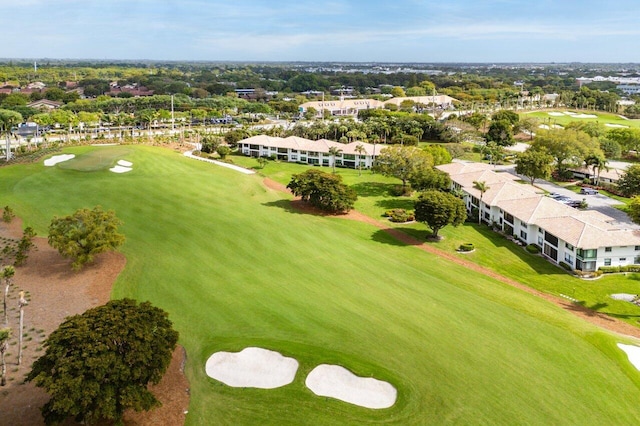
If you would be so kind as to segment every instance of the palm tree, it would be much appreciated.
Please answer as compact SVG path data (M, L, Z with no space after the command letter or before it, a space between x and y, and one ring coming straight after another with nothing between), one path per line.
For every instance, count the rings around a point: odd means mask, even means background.
M595 186L599 185L600 173L603 168L608 171L609 169L607 166L607 159L603 157L598 155L592 154L587 157L584 162L587 169L591 166L594 174L596 175L595 180Z
M6 162L11 158L10 139L10 134L11 136L13 126L14 126L21 122L23 118L21 114L12 110L0 109L0 136L3 132L6 136Z
M336 156L341 154L343 150L335 146L331 146L333 147L330 147L328 152L332 157L332 169L334 174L335 174L335 170Z
M15 274L15 268L12 266L5 266L0 274L0 278L4 278L5 282L5 288L3 294L3 302L4 320L6 326L8 323L7 309L7 305L6 301L10 286L12 282L12 278Z
M360 156L365 152L364 146L360 144L358 144L354 149L356 153ZM362 163L360 158L358 156L358 169L359 173L358 176L361 176L361 167Z
M491 188L487 185L485 181L474 181L473 184L473 188L477 189L480 193L479 213L478 214L478 223L481 224L482 218L482 209L483 197L484 193L490 189Z
M19 294L19 298L18 305L20 310L19 325L19 330L18 361L18 365L21 365L22 357L22 347L24 316L24 306L28 304L28 303L24 296L25 292L20 290Z
M3 328L5 329L0 329L0 355L1 359L0 382L0 386L6 386L6 368L5 353L7 349L8 345L8 340L11 335L11 329L7 328Z

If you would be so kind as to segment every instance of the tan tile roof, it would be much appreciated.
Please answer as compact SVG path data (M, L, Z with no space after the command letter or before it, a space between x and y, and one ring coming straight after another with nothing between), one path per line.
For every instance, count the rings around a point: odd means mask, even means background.
M447 173L452 176L455 175L468 172L482 170L491 170L494 168L490 165L485 163L467 162L451 162L453 163L444 164L436 166L436 168L442 171Z
M570 244L583 249L591 249L610 246L640 245L640 231L623 229L613 223L614 219L596 211L580 211L540 194L533 187L512 182L512 175L493 172L480 163L453 163L436 167L450 174L451 179L462 186L466 192L479 199L481 193L473 187L473 181L485 181L490 188L483 194L483 202L492 206L497 206L525 223L538 226Z
M306 110L309 108L313 108L318 111L325 110L331 110L354 109L358 110L369 109L376 109L384 107L384 103L374 99L345 99L343 100L313 101L304 103L299 106Z
M597 227L595 223L590 223L575 216L566 216L564 217L553 217L535 220L537 225L554 235L572 245L584 249L595 249L599 247L613 246L640 245L640 231L616 229L603 222L599 223Z
M388 100L383 103L386 104L393 104L399 106L403 101L410 100L414 102L427 105L433 103L437 105L444 105L451 104L457 100L447 95L436 95L434 96L424 96L402 97L396 97Z
M534 197L537 195L536 189L528 185L515 183L511 181L502 181L489 184L489 189L482 195L482 202L493 207L502 200L519 200ZM465 191L477 198L480 199L480 191L472 187L465 187Z
M263 135L258 135L240 141L239 143L259 145L277 148L287 148L295 150L328 153L330 148L335 146L342 150L343 154L361 155L355 151L356 145L362 145L365 151L362 155L377 155L381 149L381 145L375 145L363 142L356 141L349 144L343 144L338 142L322 139L315 141L295 136L291 136L286 138L274 137Z

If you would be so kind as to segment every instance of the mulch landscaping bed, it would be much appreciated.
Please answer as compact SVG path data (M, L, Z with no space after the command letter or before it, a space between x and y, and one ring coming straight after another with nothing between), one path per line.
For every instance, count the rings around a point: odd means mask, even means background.
M0 388L0 424L16 426L20 425L31 426L44 424L39 408L48 400L48 394L31 383L24 383L24 379L30 370L32 364L44 351L42 345L47 336L68 316L82 313L88 309L106 303L109 299L113 283L125 266L126 260L122 254L116 252L104 253L98 256L95 262L77 273L71 269L70 261L63 258L49 246L45 238L34 238L35 246L30 252L25 265L16 268L8 300L9 323L13 334L7 354L7 385ZM162 403L162 407L143 413L128 412L125 416L125 425L183 425L189 402L188 383L183 373L185 354L183 348L177 347L167 372L159 384L150 388ZM29 303L24 309L24 333L22 366L17 365L17 342L19 313L17 307L17 297L20 289L26 292ZM0 222L0 237L18 239L22 237L22 222L15 218L10 224ZM77 424L70 419L64 424L71 425ZM4 281L1 287L4 292Z

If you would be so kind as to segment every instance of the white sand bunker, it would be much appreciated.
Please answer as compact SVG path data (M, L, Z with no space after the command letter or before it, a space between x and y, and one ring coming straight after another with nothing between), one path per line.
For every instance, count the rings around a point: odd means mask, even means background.
M67 161L74 158L76 156L73 154L65 154L61 155L57 155L45 160L44 161L44 165L47 166L53 166L61 162Z
M227 352L216 352L207 360L205 368L207 375L232 387L249 387L265 389L277 388L289 384L294 380L299 364L295 359L284 356L277 352L255 347L248 347L237 353Z
M633 302L637 296L638 295L633 294L623 293L619 293L617 294L611 294L610 297L615 300L620 300L629 302Z
M118 165L115 166L109 169L111 172L118 173L124 173L129 172L133 169L130 167L126 167Z
M628 345L619 343L616 345L627 354L629 360L636 369L640 370L640 347L632 345Z
M118 173L125 173L131 171L133 163L130 162L125 160L118 160L117 165L109 169L111 172Z
M397 397L397 391L392 385L386 382L371 378L366 378L358 377L348 370L340 366L334 365L321 364L312 370L307 377L305 383L310 390L317 395L335 398L349 403L368 408L377 409L388 408L394 405Z
M571 116L574 118L597 118L597 116L592 114L575 114Z
M564 113L560 112L548 112L548 115L553 116L564 116Z
M629 126L617 124L611 123L605 123L605 126L615 128L629 128Z

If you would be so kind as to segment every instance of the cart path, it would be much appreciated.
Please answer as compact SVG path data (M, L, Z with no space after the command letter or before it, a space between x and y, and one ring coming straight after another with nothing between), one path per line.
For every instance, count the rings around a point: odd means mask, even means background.
M560 297L539 291L487 268L465 259L460 255L447 252L437 248L399 230L388 226L384 223L355 210L343 215L329 215L323 213L303 202L298 198L294 198L291 203L294 208L310 213L335 217L367 223L380 229L399 241L445 259L469 269L480 273L551 302L591 323L620 334L640 338L640 328L602 313L597 312L586 307L571 302ZM267 188L291 194L285 185L265 177L263 183Z

